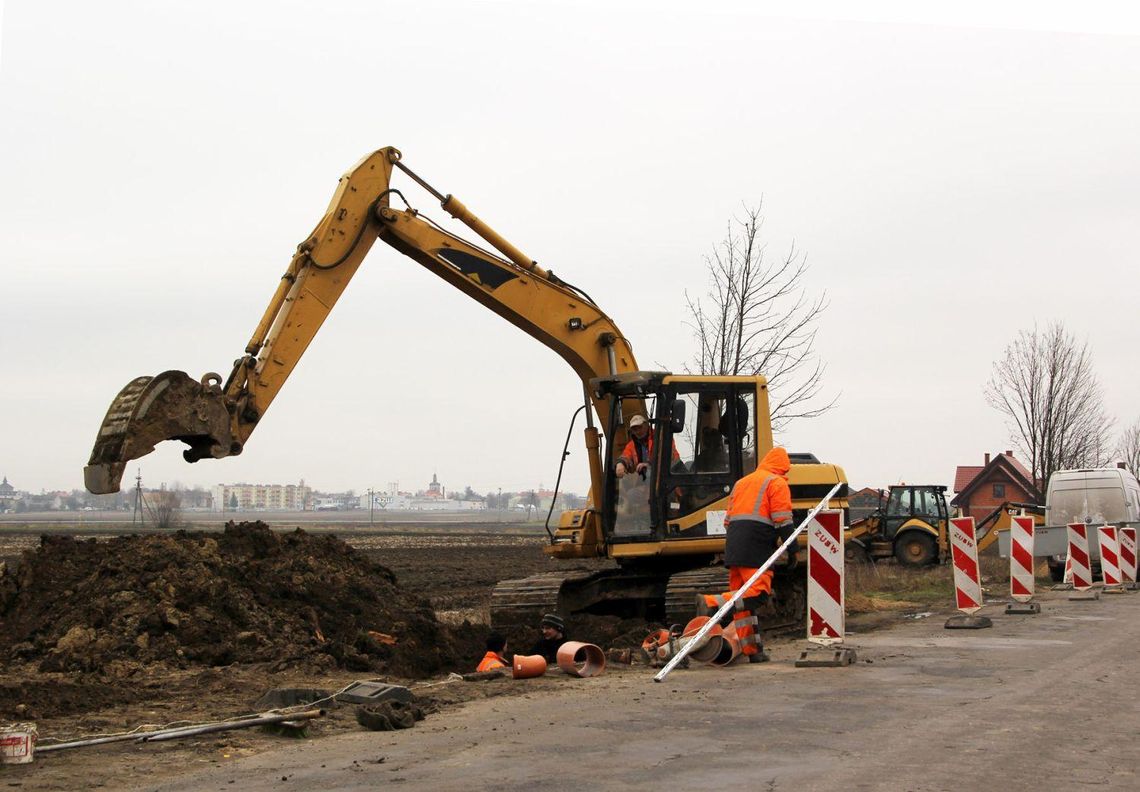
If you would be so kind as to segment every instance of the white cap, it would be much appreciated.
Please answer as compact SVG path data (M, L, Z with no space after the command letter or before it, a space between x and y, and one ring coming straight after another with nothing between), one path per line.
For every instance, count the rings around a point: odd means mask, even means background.
M642 425L649 425L647 420L643 415L638 414L633 416L629 421L629 428L631 429L637 426Z

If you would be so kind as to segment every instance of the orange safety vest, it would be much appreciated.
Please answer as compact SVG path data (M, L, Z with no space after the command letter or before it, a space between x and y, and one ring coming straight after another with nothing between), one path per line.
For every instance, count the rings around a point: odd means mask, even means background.
M486 653L476 669L477 672L483 672L507 667L506 660L494 652L488 651Z
M647 450L647 459L640 458L636 441L632 439L627 443L619 460L624 463L627 470L631 472L635 470L637 465L643 462L651 464L653 457L653 449L654 445L652 432L648 435L646 444ZM672 460L676 461L681 458L674 442L672 452Z
M785 449L777 447L768 452L757 469L736 482L731 493L725 523L749 520L780 528L792 522L792 501L786 475L790 467L790 460Z

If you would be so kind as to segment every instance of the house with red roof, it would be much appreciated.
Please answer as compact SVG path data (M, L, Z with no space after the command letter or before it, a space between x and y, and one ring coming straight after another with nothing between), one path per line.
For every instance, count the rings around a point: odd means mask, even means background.
M985 453L983 465L959 465L956 470L953 490L955 494L950 506L959 508L963 516L972 516L979 520L988 515L996 508L1005 502L1024 503L1043 503L1043 496L1030 471L1013 454L1009 449L1003 453L994 455Z

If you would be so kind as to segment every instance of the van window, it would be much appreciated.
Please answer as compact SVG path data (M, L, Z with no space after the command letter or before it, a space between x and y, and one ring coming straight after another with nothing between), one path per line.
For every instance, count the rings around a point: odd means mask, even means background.
M1048 524L1057 526L1078 522L1085 522L1099 524L1127 521L1125 494L1121 487L1113 488L1096 488L1052 491L1049 506Z

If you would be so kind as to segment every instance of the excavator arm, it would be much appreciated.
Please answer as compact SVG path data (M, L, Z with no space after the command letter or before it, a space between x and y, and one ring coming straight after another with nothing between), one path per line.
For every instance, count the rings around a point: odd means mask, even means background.
M453 196L441 194L404 165L399 151L390 147L369 154L343 176L324 216L296 251L252 337L225 381L212 372L197 380L178 370L133 380L115 397L101 426L85 474L85 484L92 493L117 492L127 462L150 453L163 440L180 440L188 446L182 454L188 462L239 454L378 237L561 355L583 381L584 395L606 427L611 402L590 393L588 380L637 370L631 346L611 320L589 297L536 263L492 230ZM447 232L405 203L403 194L389 185L397 168L437 198L444 210L476 232L497 254ZM585 431L593 494L601 493L602 472L599 435L591 418ZM397 197L405 206L396 209L392 199Z

